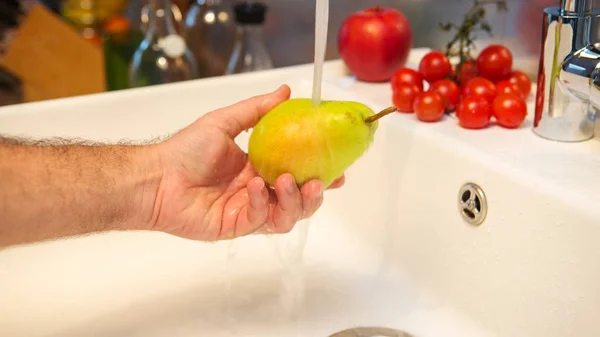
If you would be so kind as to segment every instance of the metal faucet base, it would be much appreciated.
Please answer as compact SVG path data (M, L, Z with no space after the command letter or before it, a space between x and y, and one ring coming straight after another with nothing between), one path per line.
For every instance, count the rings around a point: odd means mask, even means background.
M564 110L560 116L556 118L552 118L550 113L545 112L545 117L539 120L537 126L533 128L533 133L544 139L561 142L580 142L592 139L595 135L595 127L596 113L591 107L589 103L584 102L572 101Z
M568 139L555 137L552 135L547 135L543 133L540 133L540 130L534 129L533 128L533 133L537 136L546 140L558 142L569 143L575 143L587 141L595 137L594 136L593 134L591 137L583 138L566 138Z

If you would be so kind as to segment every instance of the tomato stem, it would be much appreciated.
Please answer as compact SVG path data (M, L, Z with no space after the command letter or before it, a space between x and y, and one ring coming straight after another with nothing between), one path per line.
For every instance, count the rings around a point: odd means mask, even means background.
M396 111L397 111L397 108L395 107L388 107L380 112L365 119L364 122L368 124L370 124L387 115Z
M456 29L456 34L447 44L444 52L447 57L458 56L458 62L455 73L453 77L457 81L463 66L466 62L473 62L474 59L471 53L475 47L475 37L474 33L478 31L482 31L492 35L492 27L486 19L486 10L483 8L488 5L496 5L498 11L508 11L508 7L507 0L474 0L474 5L465 15L460 25L451 22L447 23L440 23L439 25L442 31L449 32Z

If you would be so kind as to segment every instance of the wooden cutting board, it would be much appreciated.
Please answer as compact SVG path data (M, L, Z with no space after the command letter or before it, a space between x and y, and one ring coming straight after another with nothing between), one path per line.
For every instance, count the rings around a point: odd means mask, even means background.
M16 35L2 61L3 66L20 78L23 83L23 93L25 101L30 102L96 93L105 91L105 76L102 49L83 39L74 29L53 13L42 5L36 3L30 9L26 17L17 30Z

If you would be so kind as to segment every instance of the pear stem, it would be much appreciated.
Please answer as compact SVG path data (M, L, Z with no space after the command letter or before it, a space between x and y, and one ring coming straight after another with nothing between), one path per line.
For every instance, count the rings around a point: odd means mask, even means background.
M397 108L392 106L385 109L380 112L365 119L364 122L368 124L372 123L385 116L398 110L397 109Z

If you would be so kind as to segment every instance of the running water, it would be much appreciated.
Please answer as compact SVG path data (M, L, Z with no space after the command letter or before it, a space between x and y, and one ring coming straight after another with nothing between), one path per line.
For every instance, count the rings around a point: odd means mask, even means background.
M306 219L297 223L293 231L286 235L269 237L271 240L281 264L281 289L279 296L282 318L293 324L298 325L304 308L305 294L304 264L303 258L307 240L310 220Z
M226 266L225 301L224 306L225 314L227 321L228 332L233 336L237 335L235 316L233 312L232 303L232 296L233 280L234 276L233 271L233 267L232 263L237 254L237 249L235 240L231 240L229 243L227 253Z
M283 319L290 323L298 326L298 334L301 330L299 325L305 303L304 254L308 235L310 219L306 219L298 222L293 231L288 234L270 236L269 239L273 245L280 262L282 271L281 275L280 308L278 312L283 314ZM325 59L327 40L329 9L329 0L316 0L315 33L315 48L313 81L312 102L315 107L321 103L321 93L323 74L323 66ZM230 332L234 333L235 321L231 307L232 279L231 268L231 260L236 256L236 250L233 241L229 247L227 259L227 269L226 300L225 309L229 320Z
M303 259L309 230L310 220L306 219L301 221L297 224L292 232L285 236L272 237L275 248L282 264L282 290L280 294L280 303L283 312L291 323L298 325L303 311L305 298L305 284ZM321 101L321 93L323 74L323 66L325 59L326 50L329 12L329 0L316 0L315 31L315 48L313 81L312 102L315 107L319 105Z
M318 106L321 101L321 92L323 73L323 65L325 60L325 56L327 43L328 26L329 12L329 0L316 0L315 34L315 45L314 64L313 83L312 102L314 106Z

